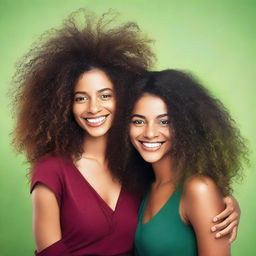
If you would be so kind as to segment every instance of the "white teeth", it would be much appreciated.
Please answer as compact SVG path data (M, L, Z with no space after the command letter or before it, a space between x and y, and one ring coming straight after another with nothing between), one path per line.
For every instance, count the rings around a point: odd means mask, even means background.
M106 120L106 116L102 116L104 117L95 118L89 119L91 118L86 118L86 120L90 123L97 123L102 122L105 118Z
M151 148L155 148L161 146L161 143L147 143L143 142L142 144L146 147Z

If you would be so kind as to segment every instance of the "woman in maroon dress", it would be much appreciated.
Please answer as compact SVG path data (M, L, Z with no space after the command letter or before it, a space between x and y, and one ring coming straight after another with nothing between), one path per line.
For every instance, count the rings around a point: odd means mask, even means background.
M150 67L154 56L149 47L150 41L141 35L136 24L128 23L111 28L112 16L104 14L98 21L86 14L85 25L76 25L76 15L72 14L61 29L51 31L40 38L40 43L26 55L17 71L16 80L18 87L14 95L14 101L17 114L17 121L14 133L14 144L18 150L24 152L31 166L31 188L33 208L33 229L37 250L36 255L46 256L97 255L133 255L133 239L136 226L139 197L137 193L139 186L136 174L130 177L121 171L125 163L119 161L124 153L123 140L123 130L120 126L127 104L127 91L136 77ZM231 224L223 230L223 235L236 229L239 209L230 213L230 209L234 208L235 201L219 216L220 220L230 215ZM223 224L217 227L223 228Z

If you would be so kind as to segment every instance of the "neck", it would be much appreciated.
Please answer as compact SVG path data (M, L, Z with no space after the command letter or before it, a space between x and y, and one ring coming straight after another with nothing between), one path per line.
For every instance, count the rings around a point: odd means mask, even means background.
M92 137L88 135L86 135L84 139L83 147L84 151L83 156L84 158L93 159L103 163L105 162L106 151L107 141L107 136L96 137Z
M172 162L171 158L170 153L167 153L163 158L156 162L152 164L153 169L155 176L155 182L153 182L157 185L160 185L168 183L174 183L175 181L175 177L172 166Z

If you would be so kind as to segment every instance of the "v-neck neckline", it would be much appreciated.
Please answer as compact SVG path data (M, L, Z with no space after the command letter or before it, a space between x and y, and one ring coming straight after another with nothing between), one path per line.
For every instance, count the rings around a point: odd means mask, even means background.
M140 218L140 222L143 226L148 224L153 221L152 220L156 219L159 214L161 214L161 213L167 205L172 198L173 198L177 191L177 188L176 188L163 205L157 212L154 216L153 216L146 222L144 222L145 212L146 205L148 200L148 197L150 192L147 194L143 202L142 210Z
M72 161L72 166L75 172L79 173L78 174L81 178L88 186L92 192L97 198L98 199L102 202L102 206L103 205L109 210L110 210L113 215L118 209L120 203L123 190L123 186L121 184L121 189L120 189L118 197L116 202L115 207L114 209L111 208L101 196L89 182L83 175L80 171L75 165Z

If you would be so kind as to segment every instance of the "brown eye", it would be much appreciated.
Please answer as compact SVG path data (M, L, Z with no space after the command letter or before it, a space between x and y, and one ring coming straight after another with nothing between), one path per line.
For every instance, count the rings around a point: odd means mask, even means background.
M162 125L166 126L170 124L170 121L168 120L161 120L160 119L159 124Z
M143 126L145 123L145 121L143 120L134 120L131 122L137 126Z
M79 103L83 103L87 101L88 99L88 98L84 96L79 96L81 97L77 97L73 100L75 100L75 102Z
M113 96L110 94L104 94L100 96L102 100L107 100L111 98Z

